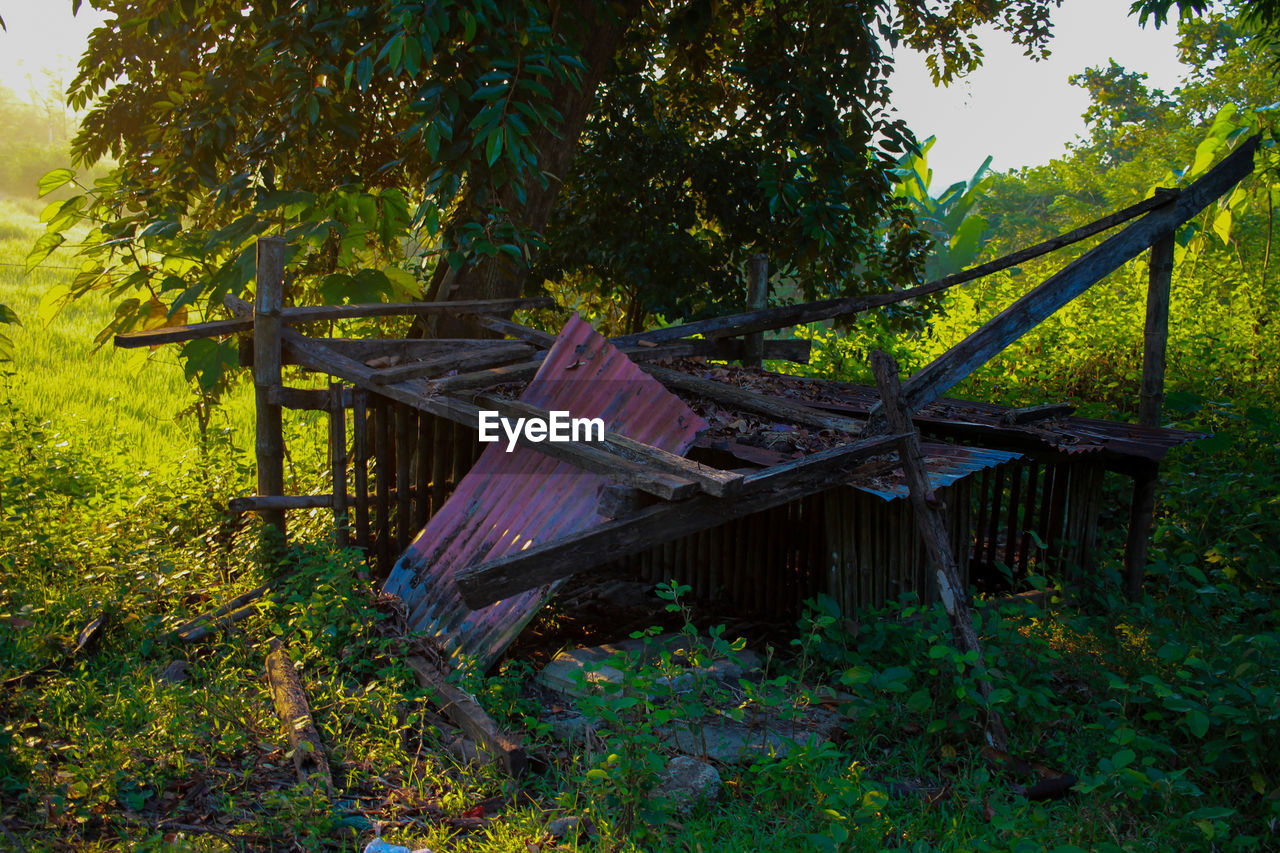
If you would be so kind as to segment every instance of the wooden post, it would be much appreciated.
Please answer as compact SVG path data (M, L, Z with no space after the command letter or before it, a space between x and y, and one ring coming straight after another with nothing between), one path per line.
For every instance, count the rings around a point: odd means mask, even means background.
M763 310L767 307L768 293L768 257L764 254L752 254L748 261L748 282L747 311ZM763 356L764 338L762 330L744 336L744 352L742 362L743 366L757 368L761 367Z
M1156 485L1158 481L1158 465L1152 463L1147 469L1134 476L1128 533L1125 556L1125 593L1131 600L1141 597L1150 537L1153 520Z
M353 473L355 493L356 537L356 545L367 553L370 547L370 534L368 488L368 445L369 423L367 401L367 394L362 388L354 388L353 393Z
M951 549L944 508L929 486L927 471L910 413L904 404L896 362L886 352L874 352L871 361L882 403L882 407L889 430L905 436L899 444L899 457L907 482L912 506L938 586L938 591L950 620L954 642L961 652L975 654L978 670L986 670L982 650L973 622L968 596ZM1002 751L1007 750L1007 736L998 710L989 706L987 732L990 745ZM993 689L985 677L979 677L978 688L984 699L989 699Z
M260 496L278 496L284 494L282 416L282 407L270 402L270 389L281 385L281 368L282 360L280 312L283 304L285 240L279 238L260 238L257 243L256 274L256 291L254 313L254 371L256 406L256 423L257 491ZM260 513L261 521L277 530L282 540L286 534L284 510L268 510Z
M1162 409L1174 247L1172 230L1152 245L1149 263L1149 280L1144 335L1143 367L1139 403L1139 423L1145 426L1159 427ZM1153 465L1134 477L1126 551L1125 592L1131 600L1141 595L1154 512L1155 491L1158 478L1158 466Z
M331 381L329 387L330 405L330 434L335 544L339 547L346 547L349 543L349 529L347 502L347 459L346 436L346 411L343 405L343 390L340 382Z
M1149 279L1144 336L1144 350L1139 409L1139 423L1148 426L1159 426L1163 395L1174 249L1174 239L1171 231L1152 245L1149 262Z

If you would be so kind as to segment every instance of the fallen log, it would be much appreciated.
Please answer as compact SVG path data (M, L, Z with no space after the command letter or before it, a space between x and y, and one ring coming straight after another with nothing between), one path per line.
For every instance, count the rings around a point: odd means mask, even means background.
M284 725L291 749L293 762L300 782L307 783L313 774L320 774L327 795L333 796L333 783L326 751L313 722L302 681L292 661L278 640L272 640L272 649L266 660L266 673L275 708Z

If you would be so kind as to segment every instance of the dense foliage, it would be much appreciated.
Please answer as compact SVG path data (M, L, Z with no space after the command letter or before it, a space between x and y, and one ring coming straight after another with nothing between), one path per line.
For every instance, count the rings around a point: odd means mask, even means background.
M757 3L446 2L425 6L391 0L361 5L103 0L109 23L94 34L70 92L73 104L92 107L73 148L81 164L111 153L121 164L114 174L47 214L50 230L31 257L34 263L59 245L77 222L93 226L80 252L87 263L68 295L106 289L117 306L111 331L182 321L189 309L214 314L224 293L241 291L250 279L253 237L282 232L290 241L296 298L304 300L394 298L426 288L434 297L515 295L527 282L530 262L547 246L542 274L629 296L632 326L652 311L686 316L736 301L735 265L745 253L764 251L810 295L885 288L912 278L920 260L885 174L911 140L888 106L886 41L929 49L937 74L947 79L980 61L973 29L990 21L1036 52L1044 49L1050 0L950 4L943 12L918 2L840 4L773 0ZM49 177L48 188L73 180L65 170Z

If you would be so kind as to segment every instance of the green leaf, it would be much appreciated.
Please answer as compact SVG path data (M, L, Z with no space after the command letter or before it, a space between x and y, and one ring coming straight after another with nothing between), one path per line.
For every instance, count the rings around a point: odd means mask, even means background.
M21 325L21 322L16 312L6 305L0 302L0 323L4 324Z
M26 270L28 273L42 262L66 240L61 233L49 232L40 236L26 258Z
M1193 709L1187 712L1185 719L1188 727L1197 738L1204 738L1208 731L1210 723L1209 717L1202 711L1198 709Z
M59 168L46 173L37 182L38 196L42 197L58 189L75 179L75 172L67 168Z
M197 339L186 343L180 351L185 376L189 380L194 379L203 392L213 392L221 382L226 371L238 367L237 345L231 341L218 342L212 339Z

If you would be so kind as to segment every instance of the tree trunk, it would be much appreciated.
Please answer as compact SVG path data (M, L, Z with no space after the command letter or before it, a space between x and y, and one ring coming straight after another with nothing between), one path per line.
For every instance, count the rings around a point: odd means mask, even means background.
M579 138L596 97L596 90L612 62L625 30L640 8L639 0L608 5L589 0L572 0L565 8L565 25L569 39L582 45L582 58L586 67L578 87L567 82L553 89L553 98L565 122L557 128L540 128L534 131L531 142L539 153L540 166L550 179L545 187L534 184L526 187L526 201L521 205L508 188L500 193L496 202L508 210L519 210L524 225L540 232L545 229L564 179L578 150ZM442 259L433 276L429 298L437 300L508 298L521 295L529 273L528 265L500 256L482 259L450 276L447 262ZM441 317L435 322L434 337L489 338L493 333L480 327L474 318Z

